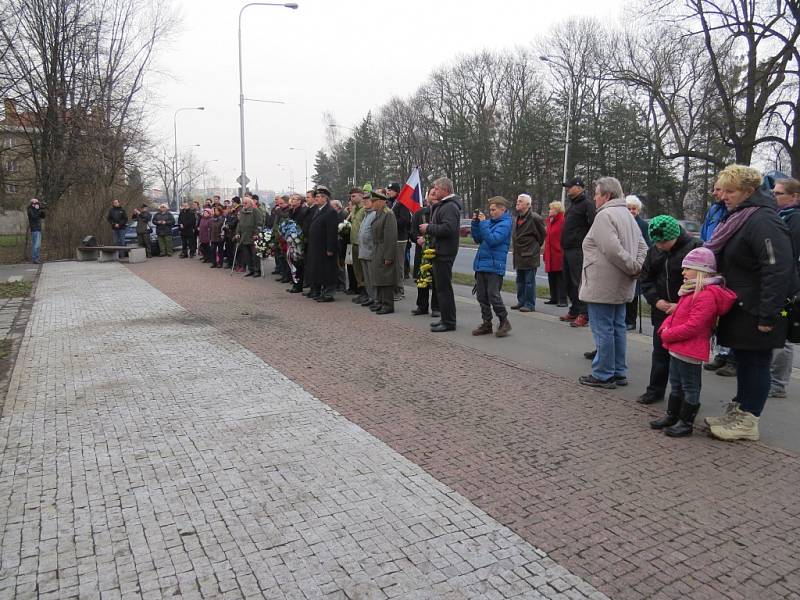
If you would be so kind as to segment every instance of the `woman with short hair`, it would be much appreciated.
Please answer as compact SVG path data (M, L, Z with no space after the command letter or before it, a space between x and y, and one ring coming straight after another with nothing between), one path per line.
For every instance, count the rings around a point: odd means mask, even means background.
M549 212L546 222L546 232L543 253L544 263L548 278L550 299L544 303L561 307L567 306L566 287L563 270L563 250L561 244L561 234L564 223L564 206L559 200L549 203Z
M717 330L718 343L732 349L737 361L737 394L721 418L706 418L713 437L724 440L759 440L758 423L770 389L770 366L773 349L783 347L787 336L787 319L781 315L788 296L797 290L797 275L794 268L792 246L787 227L778 215L774 198L767 188L762 187L762 173L751 167L736 164L727 166L720 174L717 183L728 213L706 245L716 254L720 273L724 276L727 286L737 294L737 300L732 310L720 319Z

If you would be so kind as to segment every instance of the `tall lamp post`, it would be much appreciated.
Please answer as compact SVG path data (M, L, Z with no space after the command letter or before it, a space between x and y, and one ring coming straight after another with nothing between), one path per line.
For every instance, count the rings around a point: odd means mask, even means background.
M291 192L295 192L293 173L291 166L279 162L276 166L288 171L290 180L290 184L289 187Z
M569 146L571 115L573 88L572 80L570 77L570 83L568 93L568 103L566 123L565 144L564 155L563 176L562 183L566 183L567 179L567 173ZM559 66L564 66L545 55L538 57L543 61ZM566 188L562 187L561 201L564 205L566 196Z
M240 120L240 141L241 163L241 173L239 178L240 190L240 197L244 196L247 183L245 160L245 137L244 114L244 104L245 100L243 90L242 53L242 15L245 9L251 6L274 6L297 9L299 4L293 3L281 3L251 2L243 6L240 10L238 20L238 64L239 74L240 100L239 104Z
M173 168L173 195L176 206L177 211L179 207L177 192L177 184L178 176L177 167L178 163L177 156L178 158L177 128L177 116L179 112L190 110L198 110L203 111L205 107L199 106L201 107L182 107L175 110L173 119L174 123L174 145Z
M345 126L332 124L331 127L335 128L346 129L353 132L354 151L354 155L353 159L354 161L353 170L353 184L354 188L357 185L356 180L357 153L357 147L356 130L353 128Z
M305 191L309 190L308 183L308 170L307 153L304 148L294 147L289 147L289 151L301 151L304 153L305 167Z

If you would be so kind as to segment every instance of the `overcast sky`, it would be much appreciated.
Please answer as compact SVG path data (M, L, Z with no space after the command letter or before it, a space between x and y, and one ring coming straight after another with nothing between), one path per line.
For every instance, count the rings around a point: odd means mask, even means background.
M245 97L266 100L281 100L285 105L245 102L247 169L252 188L257 178L260 189L288 190L290 172L276 165L281 162L291 168L298 191L305 185L304 152L287 150L291 146L307 149L309 179L313 172L313 156L326 142L323 112L330 111L340 125L353 126L371 109L375 110L394 95L405 97L413 93L433 69L452 61L455 57L483 49L502 49L528 45L559 22L573 16L593 16L603 21L617 21L621 15L623 0L571 0L565 3L548 0L298 0L299 8L251 6L243 15L243 68ZM187 106L204 106L206 110L181 112L178 116L178 150L196 144L195 153L222 185L233 187L240 170L239 147L237 32L238 9L246 2L210 0L177 0L182 19L181 29L161 52L157 61L168 76L153 77L154 137L172 150L174 110Z

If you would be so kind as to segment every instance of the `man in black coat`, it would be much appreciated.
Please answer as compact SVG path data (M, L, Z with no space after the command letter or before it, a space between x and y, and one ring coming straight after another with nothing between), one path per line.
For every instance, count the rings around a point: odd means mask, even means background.
M570 322L570 326L583 327L588 326L588 313L586 304L579 299L579 289L581 280L583 261L582 244L594 220L595 210L594 202L586 197L584 180L579 177L574 177L561 185L566 188L566 193L570 200L570 205L565 215L565 219L562 231L561 242L563 253L563 268L567 291L571 304L568 313L560 317L561 321Z
M419 210L412 216L411 233L415 242L414 248L413 276L416 281L420 276L420 268L424 246L424 237L420 232L420 225L430 222L431 212L435 203L435 194L431 188L428 192L423 208ZM417 288L417 308L411 311L413 316L427 315L430 304L431 315L435 318L440 316L436 291L435 282L431 276L431 287Z
M112 206L108 212L107 219L112 228L114 246L126 246L125 235L128 219L126 211L121 206L119 200L115 199L112 202Z
M683 282L682 267L683 258L692 250L702 245L701 239L690 236L672 216L660 215L651 219L648 230L650 238L654 244L649 249L645 259L639 281L642 293L650 306L651 320L653 327L653 345L649 383L645 393L638 397L637 401L642 404L650 404L664 400L669 375L670 354L662 345L658 329L677 305L679 299L678 292Z
M433 193L436 199L436 206L432 213L430 222L421 224L419 228L421 235L430 235L433 239L433 244L436 255L433 261L433 277L436 283L436 291L441 317L441 322L431 324L431 331L435 333L456 330L456 308L452 284L452 270L454 261L459 249L460 237L460 221L462 206L460 198L454 194L453 181L443 176L434 182Z
M180 257L183 258L194 257L196 245L195 240L196 215L194 210L190 208L188 203L184 201L181 205L178 217L178 225L182 243L182 251Z
M333 295L338 277L338 215L330 204L331 194L330 190L324 186L317 186L315 196L316 207L310 226L308 240L308 256L305 275L310 285L308 297L319 302L334 302Z
M139 245L145 248L147 258L151 258L150 225L151 216L148 205L146 203L141 205L141 209L134 209L133 216L136 221L136 227L137 241Z
M290 217L297 225L303 233L303 257L299 260L295 261L294 265L296 270L295 275L295 280L292 287L286 290L292 293L301 293L304 285L305 267L307 256L308 237L310 232L311 221L313 216L311 209L305 204L305 200L300 194L293 194L290 198Z

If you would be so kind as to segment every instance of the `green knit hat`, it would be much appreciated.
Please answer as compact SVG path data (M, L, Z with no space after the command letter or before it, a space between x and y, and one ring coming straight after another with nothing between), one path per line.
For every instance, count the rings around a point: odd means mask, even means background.
M654 217L649 221L648 228L649 235L653 242L664 242L676 239L680 236L681 230L679 222L671 216L667 215L659 215Z

